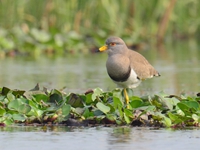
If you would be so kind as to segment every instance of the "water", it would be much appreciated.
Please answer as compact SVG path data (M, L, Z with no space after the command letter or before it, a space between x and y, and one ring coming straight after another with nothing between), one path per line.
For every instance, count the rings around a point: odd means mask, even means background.
M196 129L190 130L180 130L164 129L142 128L119 127L105 128L107 127L84 128L55 127L52 129L50 128L44 131L41 127L18 127L14 128L10 127L11 128L1 128L0 137L0 149L5 150L19 149L22 150L53 150L57 149L62 150L88 150L92 149L99 150L130 150L134 149L147 150L175 150L179 149L184 150L192 149L195 150L199 149L200 130Z
M70 54L62 57L54 58L49 58L42 56L36 59L32 59L23 57L0 59L0 87L6 86L12 89L19 89L28 90L34 87L38 82L42 86L46 87L50 89L54 88L59 89L65 88L66 93L67 92L83 93L89 89L93 89L99 87L105 91L114 89L116 86L109 78L106 71L105 64L107 57L107 53L99 53L95 54L86 54L72 55ZM165 91L168 94L179 94L183 92L190 94L199 92L200 86L200 60L199 62L200 57L199 46L196 41L190 41L166 45L160 49L150 48L148 50L140 51L160 73L161 77L150 79L143 82L139 87L134 90L136 95L156 94L161 91Z
M114 127L110 128L101 127L93 128L71 128L63 127L44 130L40 127L19 127L15 128L11 127L2 127L0 130L0 149L7 150L15 149L26 150L26 149L33 150L37 149L44 150L66 149L81 150L91 149L104 150L128 150L132 149L149 150L164 150L183 149L181 150L191 149L195 150L199 148L200 131L198 129L190 130L178 130L162 129L158 130L149 128L128 128L130 127L118 128ZM105 91L114 89L116 86L109 78L106 72L105 63L107 57L106 53L91 54L69 55L57 58L49 58L42 56L36 59L21 57L0 59L0 87L6 86L12 89L17 89L28 90L33 88L37 83L49 89L60 89L64 88L65 92L83 93L89 89L93 89L99 87ZM153 48L145 51L140 51L160 73L161 77L144 81L139 87L134 90L135 94L138 95L155 94L161 91L164 91L168 94L179 94L182 92L189 94L196 94L200 88L200 56L199 45L193 41L187 41L187 42L175 44L167 45L158 50Z
M94 88L99 86L100 87L106 87L103 85L107 82L104 81L105 78L103 74L105 71L105 67L104 69L103 64L99 64L100 57L96 55L79 55L77 56L71 56L61 57L53 59L51 58L41 57L37 59L17 58L11 58L5 59L0 61L1 66L0 71L0 75L1 77L0 82L0 86L5 86L14 89L19 89L28 90L34 87L38 82L42 86L52 89L52 88L61 89L66 86L66 92L80 92L78 93L84 92L88 89Z

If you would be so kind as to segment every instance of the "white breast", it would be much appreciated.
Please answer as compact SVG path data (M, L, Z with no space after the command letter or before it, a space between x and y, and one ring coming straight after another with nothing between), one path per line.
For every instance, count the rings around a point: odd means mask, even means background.
M137 75L133 69L132 68L130 76L126 81L122 82L118 82L114 81L118 86L120 88L136 88L141 82L142 81L137 78Z

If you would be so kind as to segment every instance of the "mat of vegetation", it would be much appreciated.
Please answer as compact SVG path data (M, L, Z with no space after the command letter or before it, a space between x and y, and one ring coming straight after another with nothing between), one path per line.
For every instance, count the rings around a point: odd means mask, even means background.
M104 92L99 88L94 89L82 94L71 93L67 94L61 91L54 89L48 91L45 87L41 90L38 85L35 88L29 91L14 90L4 87L0 89L0 126L8 126L13 124L34 125L43 125L47 124L54 125L79 126L116 125L148 126L159 127L178 127L199 126L200 120L200 97L197 96L193 97L181 95L182 96L168 95L162 92L156 95L140 97L136 96L130 96L130 107L128 110L123 99L122 91L118 89L108 92Z

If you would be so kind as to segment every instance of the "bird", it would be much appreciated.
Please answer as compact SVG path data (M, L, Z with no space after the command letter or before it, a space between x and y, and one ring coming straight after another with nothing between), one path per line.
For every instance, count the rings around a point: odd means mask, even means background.
M144 56L137 52L128 48L124 41L120 38L118 37L112 36L108 38L107 38L104 46L101 47L97 50L100 52L107 51L108 55L106 66L107 72L110 78L116 83L118 87L123 89L124 93L124 97L126 102L126 107L130 109L129 102L129 97L127 93L127 89L130 88L132 89L137 87L141 82L149 78L153 78L155 76L160 76L159 72L152 66Z

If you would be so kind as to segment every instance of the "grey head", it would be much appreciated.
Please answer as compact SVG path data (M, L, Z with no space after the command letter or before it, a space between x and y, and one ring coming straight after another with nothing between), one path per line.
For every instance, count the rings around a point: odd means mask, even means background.
M125 43L122 39L118 37L112 36L113 37L109 37L106 41L106 45L108 46L107 52L108 50L108 55L110 56L114 54L123 54L127 52L128 50L128 49Z

